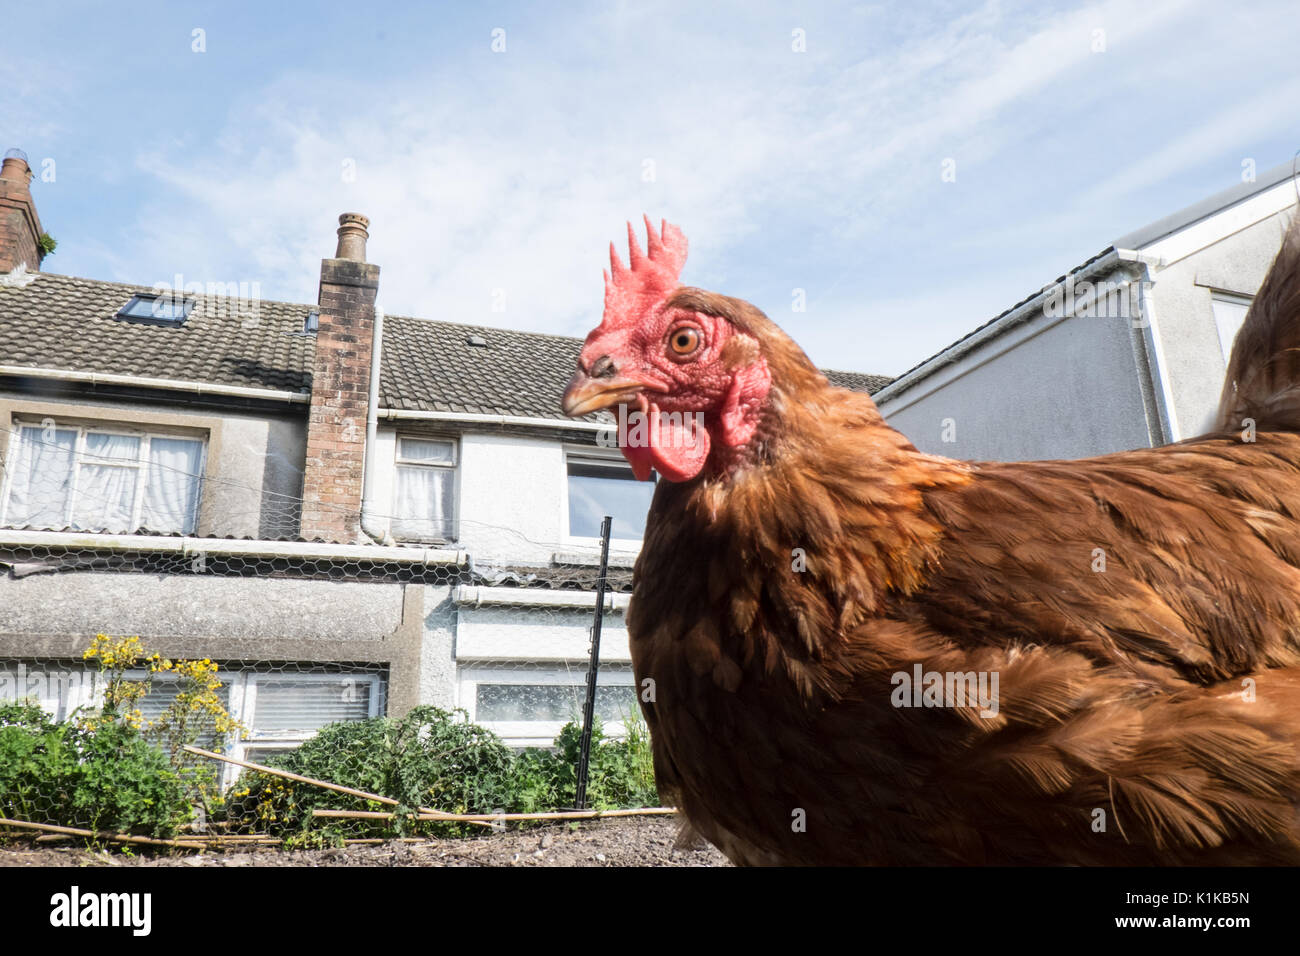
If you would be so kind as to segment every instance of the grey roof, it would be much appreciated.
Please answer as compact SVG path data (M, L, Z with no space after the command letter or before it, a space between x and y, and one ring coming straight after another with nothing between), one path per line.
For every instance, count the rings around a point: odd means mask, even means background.
M1273 167L1257 176L1254 182L1243 182L1221 191L1203 200L1116 239L1112 245L1114 248L1135 250L1143 247L1294 177L1297 171L1294 160Z
M183 325L172 327L134 323L114 318L133 294L153 292L150 288L38 272L25 286L0 286L0 365L114 374L296 392L310 390L314 335L303 333L303 321L314 305L196 295L196 305ZM386 315L380 385L380 407L405 410L565 419L557 402L575 367L582 341L576 338L491 328L404 316ZM827 370L833 384L872 393L890 381L885 376ZM469 344L472 336L486 344Z
M489 328L401 316L384 317L384 350L381 369L380 405L385 408L484 414L516 415L562 419L558 401L574 370L582 341L575 338ZM486 341L484 346L468 344L471 335Z
M0 364L171 379L287 391L308 390L314 340L301 332L308 307L264 300L247 301L195 294L196 306L182 326L170 327L129 322L114 317L134 294L153 293L152 288L40 273L24 287L0 287Z
M873 394L888 385L893 379L889 376L828 369L824 369L823 372L832 385L856 391Z
M563 419L557 403L574 370L583 341L577 338L490 328L401 316L385 316L384 331L385 344L381 374L381 407L489 414L507 414ZM827 378L836 386L872 393L891 381L886 376L827 370ZM487 344L470 344L471 335Z

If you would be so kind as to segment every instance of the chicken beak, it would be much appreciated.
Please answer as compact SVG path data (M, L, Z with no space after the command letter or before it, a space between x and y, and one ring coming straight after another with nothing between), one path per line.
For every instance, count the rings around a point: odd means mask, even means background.
M570 381L563 395L561 406L564 414L573 418L616 405L633 402L638 394L645 388L645 384L630 379L615 377L593 378L580 369Z

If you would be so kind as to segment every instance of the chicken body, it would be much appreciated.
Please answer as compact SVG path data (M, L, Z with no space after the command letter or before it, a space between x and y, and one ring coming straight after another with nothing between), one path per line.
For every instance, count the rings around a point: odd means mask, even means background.
M651 311L704 316L756 342L770 381L742 441L733 438L736 402L704 409L712 449L696 473L659 483L651 508L627 621L634 665L652 735L657 781L695 828L739 864L1300 864L1300 408L1292 349L1300 342L1300 238L1292 231L1237 341L1216 433L1179 444L1077 461L972 464L923 454L884 422L869 397L831 387L792 341L748 303L691 289L668 290ZM753 369L753 350L719 345L719 369ZM671 400L658 378L650 378L657 402Z
M644 705L655 747L657 777L699 831L739 863L1300 863L1295 813L1300 695L1300 659L1288 621L1300 621L1300 572L1277 552L1300 556L1300 525L1278 519L1280 501L1269 485L1291 488L1286 505L1300 515L1300 437L1287 434L1246 446L1227 438L1082 462L969 466L924 462L910 509L866 503L823 462L772 482L757 474L744 506L711 511L710 488L660 484L639 564L628 623L637 680L652 679L656 700ZM921 673L997 675L996 714L968 695L967 706L899 706L900 673L913 678ZM1249 468L1250 482L1219 486L1213 476ZM909 556L880 573L874 563L890 553ZM845 455L850 473L864 465Z

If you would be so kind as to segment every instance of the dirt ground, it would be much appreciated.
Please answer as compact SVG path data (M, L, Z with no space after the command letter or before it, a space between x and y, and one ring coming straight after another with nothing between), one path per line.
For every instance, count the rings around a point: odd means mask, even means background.
M379 845L355 845L336 849L283 851L276 849L234 850L157 856L146 850L137 850L134 855L44 844L13 843L0 847L0 867L118 866L465 866L493 866L626 867L659 866L686 867L730 865L720 852L708 844L686 849L676 848L679 824L674 819L644 817L589 821L576 824L558 824L464 838L415 843L391 842Z

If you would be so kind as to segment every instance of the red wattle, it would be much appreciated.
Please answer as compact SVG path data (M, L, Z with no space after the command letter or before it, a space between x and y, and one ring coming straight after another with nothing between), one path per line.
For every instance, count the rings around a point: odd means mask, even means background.
M688 481L698 475L707 461L711 445L709 433L695 416L688 414L681 417L661 415L657 406L650 404L647 415L649 421L658 422L658 427L631 429L621 449L638 480L648 480L652 468L665 479L676 482ZM635 440L643 436L645 441Z

